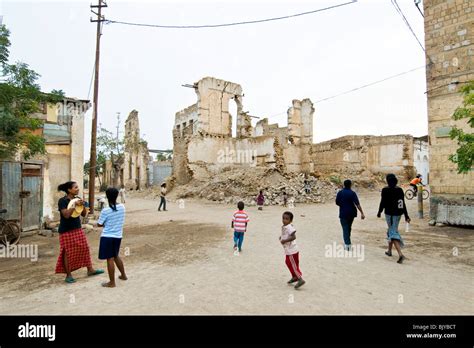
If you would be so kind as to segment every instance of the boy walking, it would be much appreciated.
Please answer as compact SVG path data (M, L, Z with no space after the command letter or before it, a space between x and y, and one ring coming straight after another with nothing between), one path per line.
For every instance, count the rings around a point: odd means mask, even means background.
M299 268L299 251L295 241L296 239L296 230L292 224L293 219L293 215L290 211L283 212L282 221L283 223L281 235L279 238L281 243L283 246L286 256L286 260L285 262L292 276L292 278L286 283L291 284L297 281L297 284L293 287L298 290L305 282L302 277L302 274Z
M240 201L237 206L238 206L238 210L233 215L231 226L234 230L234 250L242 251L242 245L244 237L244 233L246 232L248 222L249 222L248 214L244 210L244 202Z

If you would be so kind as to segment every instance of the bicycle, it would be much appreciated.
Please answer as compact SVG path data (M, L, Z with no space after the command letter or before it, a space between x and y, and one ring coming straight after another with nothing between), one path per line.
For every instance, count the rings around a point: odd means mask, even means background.
M410 200L416 197L415 191L411 188L409 188L405 191L405 195L406 199ZM422 191L422 196L423 200L427 200L430 196L430 192L427 189L423 188Z
M20 239L21 235L21 228L16 222L12 221L8 221L0 217L0 243L6 246L9 245L14 245L18 243ZM0 214L4 214L8 211L5 209L0 209Z

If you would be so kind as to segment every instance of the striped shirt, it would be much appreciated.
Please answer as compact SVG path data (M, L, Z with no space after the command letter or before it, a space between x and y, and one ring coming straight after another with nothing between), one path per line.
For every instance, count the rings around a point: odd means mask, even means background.
M99 218L97 223L104 226L101 237L122 238L124 219L125 221L125 206L122 204L116 204L116 212L109 207L102 210Z
M241 210L234 212L232 222L233 220L234 230L236 232L246 232L246 226L249 221L249 220L248 216L246 212L242 210Z

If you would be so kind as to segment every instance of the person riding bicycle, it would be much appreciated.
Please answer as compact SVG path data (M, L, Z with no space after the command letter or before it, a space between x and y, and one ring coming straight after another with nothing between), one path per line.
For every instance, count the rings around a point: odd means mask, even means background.
M422 185L422 176L421 174L417 174L415 178L410 181L410 186L412 186L414 191L414 194L416 197L418 189L417 185L420 184Z

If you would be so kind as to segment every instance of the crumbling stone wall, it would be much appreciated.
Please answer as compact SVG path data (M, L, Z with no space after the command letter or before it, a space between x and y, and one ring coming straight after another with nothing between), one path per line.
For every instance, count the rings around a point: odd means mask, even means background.
M252 126L250 116L243 111L243 95L241 86L232 82L206 77L195 83L194 87L198 97L197 103L177 113L173 132L174 146L173 175L177 183L188 183L192 178L205 179L224 170L253 166L276 169L282 173L340 172L348 175L355 174L371 175L375 173L387 173L392 172L400 175L404 178L409 178L413 172L413 137L404 135L383 137L365 136L348 136L318 144L313 144L313 121L315 109L310 99L293 100L292 105L287 111L288 127L280 127L276 124L269 124L266 117ZM237 136L232 138L232 118L228 109L229 102L237 102ZM185 131L191 120L194 126Z
M311 158L315 170L324 173L332 173L336 172L348 175L359 175L384 174L393 173L399 176L403 179L407 180L414 175L414 158L413 137L409 135L397 135L395 136L346 136L312 145Z
M243 111L243 95L241 86L235 83L210 77L205 77L193 85L197 96L197 103L176 113L173 134L174 145L173 168L173 175L177 183L185 183L194 178L203 178L226 168L261 166L269 168L277 168L282 171L293 171L310 170L310 154L312 139L312 119L314 111L313 105L309 99L293 100L293 107L288 110L289 127L280 128L276 125L268 125L268 118L260 121L253 128L250 115ZM237 115L230 115L229 108L229 102L235 102L237 107ZM236 137L232 137L232 122L236 122Z
M232 136L232 118L229 112L229 102L232 98L237 104L237 111L238 115L234 115L238 118L242 111L242 105L241 101L242 95L242 88L238 84L210 77L202 79L194 85L198 98L197 104L199 121L198 131L203 134L227 136ZM243 126L243 121L238 122Z
M124 185L126 189L130 189L137 190L142 189L148 186L148 170L149 154L147 144L141 140L139 124L138 111L132 109L125 123L125 138L123 172Z

